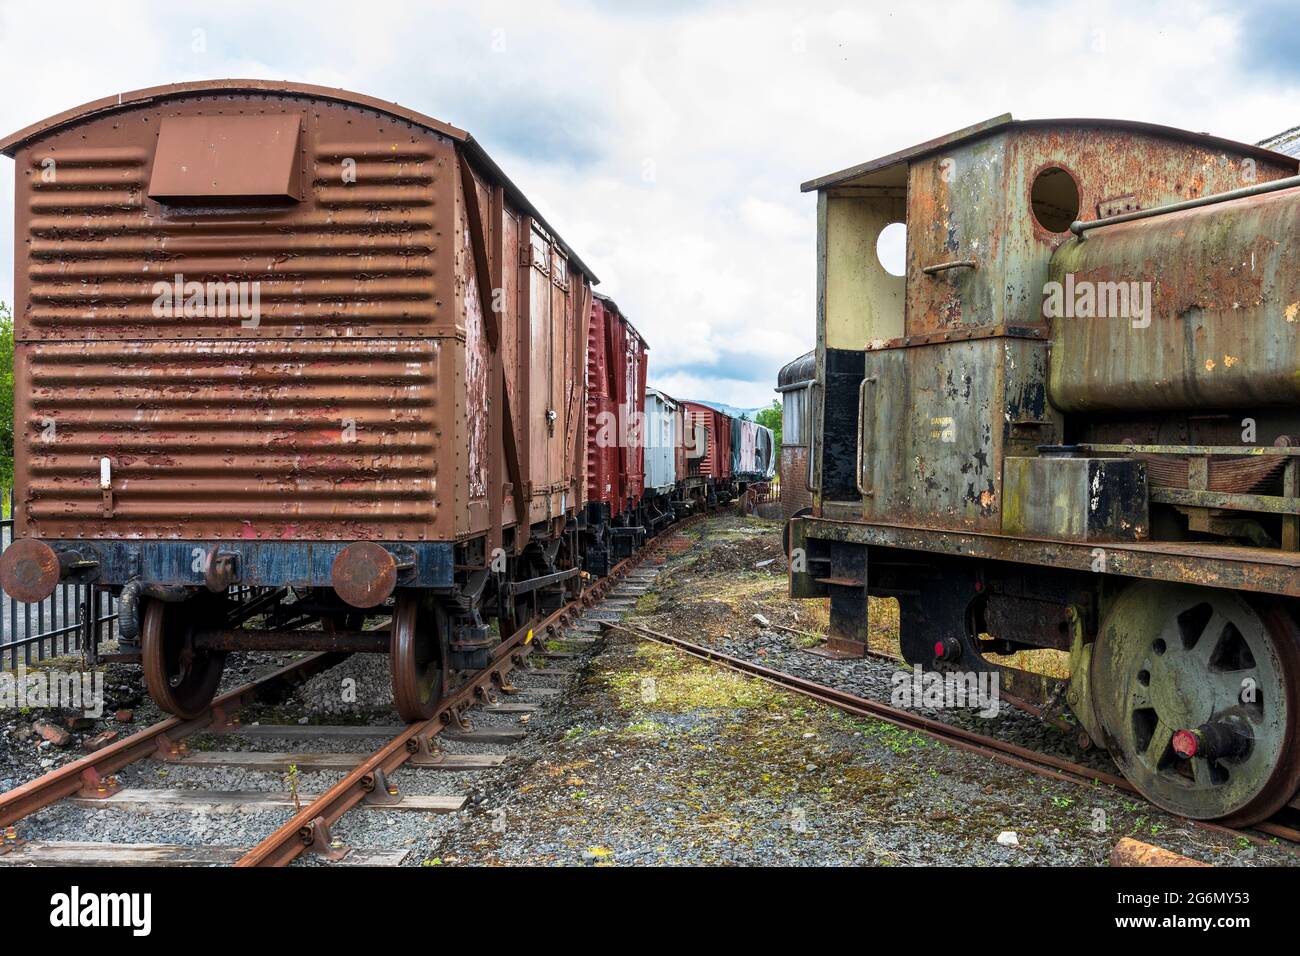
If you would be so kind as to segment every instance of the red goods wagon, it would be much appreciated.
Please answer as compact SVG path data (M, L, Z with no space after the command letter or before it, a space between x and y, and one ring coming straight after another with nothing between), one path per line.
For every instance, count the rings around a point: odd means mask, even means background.
M586 544L587 569L593 573L606 573L609 563L627 556L645 537L638 509L645 490L644 465L644 406L647 362L645 341L610 298L594 294L588 336L587 363L587 465Z
M690 444L686 451L687 465L687 490L690 497L704 500L709 505L731 499L731 419L725 414L707 405L696 402L683 402L687 425L687 437Z
M482 617L501 616L503 633L577 583L576 522L585 493L583 376L592 275L468 133L396 105L340 90L265 81L214 81L168 86L114 96L53 117L0 141L16 170L15 354L16 540L0 559L0 584L15 598L40 600L63 578L92 579L122 595L119 623L125 656L142 660L150 691L164 708L185 716L201 711L220 680L224 650L203 651L206 629L236 629L243 622L225 595L232 585L263 587L301 605L283 618L320 622L335 649L374 649L359 633L367 614L391 616L394 691L399 711L410 720L434 714L454 670L481 665L494 641ZM302 647L317 631L293 634Z
M678 484L678 489L682 488L689 474L690 468L690 451L691 433L688 413L685 404L677 401L674 416L674 434L675 438L674 457L675 476Z
M597 294L593 297L587 356L587 463L587 502L606 502L615 516L630 510L644 492L643 430L647 348L644 341L611 299Z

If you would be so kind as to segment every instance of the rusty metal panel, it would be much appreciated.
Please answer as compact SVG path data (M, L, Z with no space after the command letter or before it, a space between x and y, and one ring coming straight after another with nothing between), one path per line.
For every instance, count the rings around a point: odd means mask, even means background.
M1196 142L1154 134L1138 134L1126 129L1067 126L1030 128L1010 140L1006 167L1007 225L1003 239L1005 265L1001 290L1008 309L1006 322L1039 321L1049 256L1069 237L1069 232L1048 232L1031 212L1031 194L1035 176L1046 167L1062 168L1072 176L1079 192L1080 220L1100 219L1114 205L1144 209L1294 175L1295 163L1280 155L1271 159L1249 146L1209 140Z
M519 407L516 412L522 432L520 439L525 450L523 479L529 490L528 521L539 522L574 510L584 497L585 483L582 446L586 415L584 390L588 315L579 314L589 301L587 280L551 236L533 220L521 218L519 256L521 302L519 320Z
M1003 473L1004 485L1002 529L1009 534L1088 541L1141 540L1149 536L1148 493L1146 465L1138 460L1054 456L1005 458Z
M457 393L466 396L463 405L464 432L458 438L455 451L458 465L458 485L463 485L465 510L456 525L463 532L478 532L486 529L488 485L492 462L489 444L489 377L492 357L485 324L485 306L481 298L469 219L469 203L478 203L480 221L488 221L488 199L476 176L475 191L467 196L461 183L456 185L457 209L456 214L454 278L458 311L464 333L463 387L458 386Z
M296 202L302 198L299 142L302 122L297 115L204 115L164 117L161 123L147 196L161 202L243 199L274 199Z
M804 446L783 446L780 455L780 498L783 517L789 519L801 510L812 508L813 502L812 494L807 486L808 448Z
M1078 193L1077 218L1094 219L1115 208L1147 208L1294 174L1294 163L1219 141L1192 142L1159 133L1067 121L1056 125L1018 124L912 161L908 171L908 231L906 335L912 336L952 331L967 326L1042 323L1042 293L1052 252L1069 237L1068 222L1058 232L1047 229L1033 213L1031 198L1036 177L1045 170L1062 169L1073 181ZM930 273L922 270L959 263L966 265Z
M1050 394L1055 405L1069 412L1176 409L1255 409L1300 403L1300 245L1295 242L1296 205L1300 190L1291 189L1097 229L1086 240L1070 242L1053 257L1050 278L1062 285L1062 305L1071 305L1070 313L1052 319L1053 363ZM1089 292L1096 301L1081 315L1076 290ZM1143 314L1133 306L1140 300Z
M437 242L436 209L451 209L450 178L442 170L454 155L453 141L397 123L390 118L337 107L313 109L311 100L225 97L178 100L91 120L24 147L17 155L17 233L27 241L26 254L15 264L16 332L23 339L152 339L404 336L428 333L432 325L451 326L449 248ZM281 207L196 209L162 203L147 196L158 123L214 110L236 114L242 109L296 119L303 124L303 157L310 194L303 202ZM189 298L184 282L256 283L259 314L255 325L247 316L189 314L178 319L168 312L179 275L182 297Z
M861 393L860 482L865 520L907 520L927 525L994 530L1001 526L1002 457L1010 452L1033 455L1037 442L1050 442L1059 427L1059 419L1046 404L1047 343L1033 338L992 337L962 341L866 351L865 381Z
M433 535L442 501L433 423L449 401L441 390L450 352L437 340L335 340L292 342L31 342L17 349L16 379L20 517L28 534L49 538L423 539ZM102 459L108 459L111 478L108 496L100 486Z
M1006 133L964 144L954 155L945 154L911 164L908 171L907 221L907 286L904 328L908 336L952 330L967 325L995 325L1003 313L1000 292L1006 198L999 186L1005 178ZM923 270L953 262L975 262L974 268L954 268L928 275Z

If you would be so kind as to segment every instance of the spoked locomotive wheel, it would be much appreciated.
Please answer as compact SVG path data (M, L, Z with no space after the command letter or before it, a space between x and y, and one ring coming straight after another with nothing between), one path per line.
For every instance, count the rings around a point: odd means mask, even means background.
M1287 803L1300 785L1300 692L1300 639L1295 622L1280 603L1225 591L1143 581L1123 591L1106 616L1091 661L1090 680L1094 705L1112 755L1131 783L1157 806L1194 819L1220 819L1238 827L1265 820Z
M407 723L428 720L436 714L449 686L446 666L446 616L440 612L431 596L412 590L398 590L392 620L390 652L393 694L397 712Z
M200 599L179 603L169 603L149 598L145 605L140 639L144 682L149 694L161 709L176 716L189 719L201 714L215 696L225 664L226 653L198 650L193 646L193 636L200 625L212 626L215 606ZM220 611L215 616L220 621Z

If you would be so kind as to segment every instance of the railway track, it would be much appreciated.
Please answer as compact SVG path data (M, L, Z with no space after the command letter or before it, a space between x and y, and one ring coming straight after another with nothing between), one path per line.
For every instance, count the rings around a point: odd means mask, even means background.
M377 865L399 864L406 852L344 846L331 830L348 811L366 807L434 813L452 813L465 806L464 794L404 794L392 781L400 767L429 773L488 771L507 759L500 753L455 753L440 746L440 742L511 744L527 735L521 727L473 726L479 714L530 716L563 692L546 686L523 692L510 681L513 674L563 676L580 671L563 664L582 664L599 641L599 625L625 612L607 607L615 597L635 598L658 572L642 565L681 539L671 531L655 539L585 589L577 599L519 630L496 648L489 664L457 689L428 721L399 726L242 724L241 709L342 662L347 654L315 653L217 697L203 714L191 720L166 719L92 754L80 758L0 796L0 865L232 865L238 867L284 867L306 853L331 862ZM159 809L243 813L293 810L289 817L253 846L25 840L20 823L34 813L65 800L84 808L146 813ZM318 794L300 794L293 790L236 790L122 786L117 775L125 769L149 760L201 773L205 769L238 769L295 775L302 772L343 771L343 776ZM198 735L234 740L385 741L370 752L324 751L191 750L187 741ZM703 518L699 514L676 524L676 532ZM578 650L559 652L557 639Z
M324 653L308 655L216 698L204 714L192 720L167 719L0 796L0 865L233 865L239 867L281 867L308 853L330 862L389 865L401 862L402 851L343 846L332 830L344 815L361 807L448 814L464 807L465 795L402 793L392 779L403 766L421 773L489 771L507 759L499 753L456 753L439 746L439 740L509 745L527 735L522 728L475 726L477 714L534 715L559 694L520 693L511 675L578 673L564 664L583 664L605 628L656 642L849 713L917 731L950 745L1032 773L1085 786L1109 786L1137 796L1135 789L1121 777L787 673L621 619L622 611L601 607L606 600L638 597L659 572L645 563L681 545L680 531L704 517L699 515L678 524L590 586L576 600L515 633L497 648L490 664L453 693L432 720L401 726L349 725L247 725L240 722L240 710L337 664L347 655ZM31 815L64 799L80 807L139 812L209 808L249 813L294 808L286 819L252 847L24 840L12 828ZM271 772L338 771L344 776L318 794L295 794L288 791L122 787L116 776L122 769L147 760L189 768L238 768ZM191 751L186 740L199 735L238 740L385 741L375 750L267 752L253 750ZM1243 830L1192 820L1193 825L1260 843L1278 839L1300 846L1300 831L1292 821L1277 819ZM555 651L551 642L588 650Z
M956 748L988 757L1010 766L1043 776L1089 786L1106 785L1140 797L1135 788L1124 778L1028 748L818 683L639 625L622 622L605 622L602 627L668 646L710 663L753 677L854 715L876 719L899 727L920 732ZM1293 822L1279 817L1244 829L1230 828L1206 821L1192 820L1188 822L1204 829L1246 839L1257 844L1264 844L1275 838L1294 845L1300 854L1300 829Z

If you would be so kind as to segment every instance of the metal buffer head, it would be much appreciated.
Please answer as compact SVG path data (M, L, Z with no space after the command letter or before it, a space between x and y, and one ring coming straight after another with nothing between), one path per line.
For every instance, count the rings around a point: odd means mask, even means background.
M412 559L398 560L389 550L373 542L353 542L340 551L332 564L331 583L338 596L355 608L369 608L377 606L391 595L397 584L399 574L414 567Z
M76 550L57 552L43 541L25 538L14 542L0 556L0 586L9 596L18 601L28 603L40 602L52 594L60 580L74 573L98 568L98 561L84 559Z

